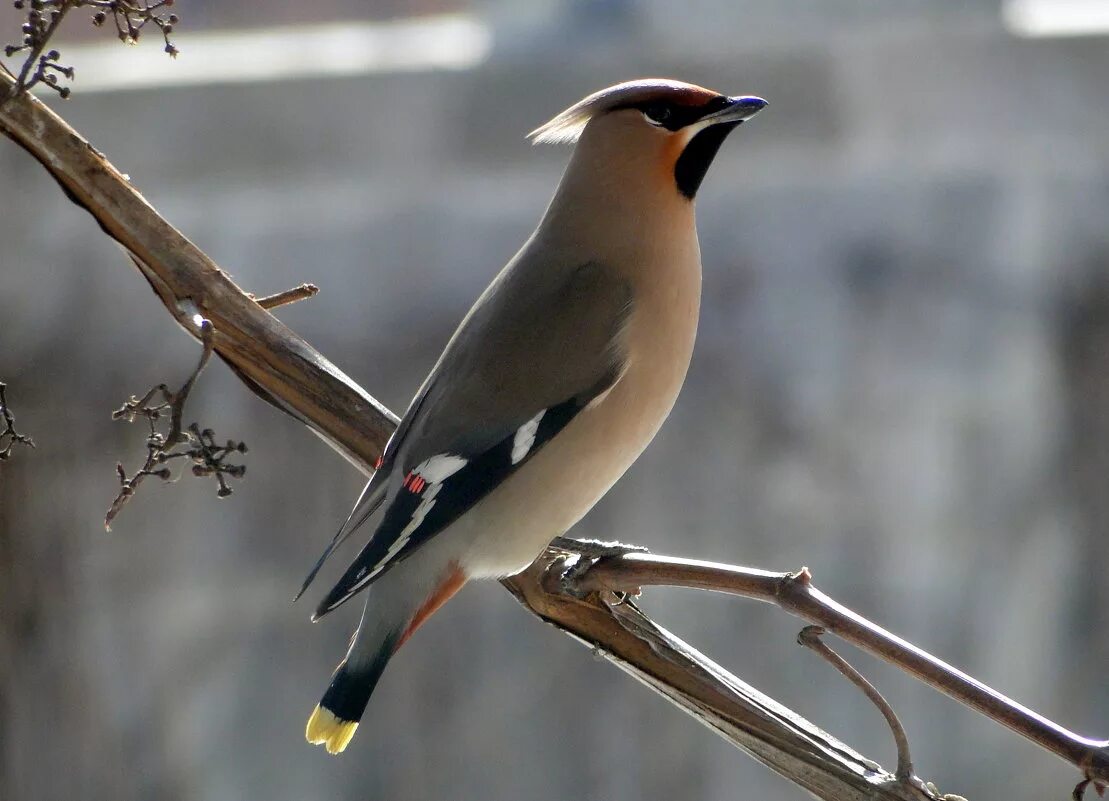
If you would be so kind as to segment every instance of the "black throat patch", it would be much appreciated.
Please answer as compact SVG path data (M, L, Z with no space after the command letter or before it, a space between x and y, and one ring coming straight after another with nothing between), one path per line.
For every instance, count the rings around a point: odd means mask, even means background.
M690 200L694 198L718 150L730 132L740 125L740 121L713 125L699 132L692 138L676 161L674 173L678 191Z

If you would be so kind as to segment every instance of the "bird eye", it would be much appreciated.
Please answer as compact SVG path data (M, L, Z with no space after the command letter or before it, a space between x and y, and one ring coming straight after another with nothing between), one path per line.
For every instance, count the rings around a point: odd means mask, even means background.
M648 121L655 125L662 125L672 117L672 110L670 106L662 103L657 103L649 106L643 112Z

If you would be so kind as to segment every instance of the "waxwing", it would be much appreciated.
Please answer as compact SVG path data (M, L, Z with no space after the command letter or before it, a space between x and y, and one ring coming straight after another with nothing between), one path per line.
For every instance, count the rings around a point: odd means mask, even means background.
M607 492L647 446L673 406L689 365L698 320L701 268L693 199L725 136L767 104L758 97L730 97L687 83L654 79L619 84L586 97L530 134L535 143L577 143L565 174L538 227L465 316L407 410L353 510L304 583L306 588L329 554L380 509L382 514L372 537L314 612L317 619L372 585L357 633L307 725L306 738L335 754L347 746L388 660L425 620L471 579L501 578L526 568L553 538L566 532Z

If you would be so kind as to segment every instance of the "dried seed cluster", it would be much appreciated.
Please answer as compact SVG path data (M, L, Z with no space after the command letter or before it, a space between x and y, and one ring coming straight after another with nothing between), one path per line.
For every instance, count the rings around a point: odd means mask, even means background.
M9 58L21 53L27 53L14 88L14 95L23 92L38 84L45 85L57 91L62 98L69 97L70 87L60 85L59 78L74 80L74 68L59 63L60 53L55 49L46 49L49 42L68 13L79 8L93 8L92 24L100 28L110 19L114 25L118 38L128 44L136 43L146 26L153 26L159 30L164 41L164 51L174 58L179 52L169 38L179 20L177 15L166 10L174 4L174 0L154 0L149 2L130 0L13 0L15 10L26 11L26 19L21 28L21 43L4 46L4 53Z
M196 380L212 355L214 329L208 319L201 322L202 355L193 371L183 386L174 393L164 384L157 385L140 398L133 395L112 415L113 419L133 422L139 418L145 419L149 427L144 464L129 478L121 462L116 467L120 488L105 517L105 527L110 528L112 521L134 494L141 483L148 475L167 481L174 479L169 463L180 458L193 462L191 472L195 477L213 476L218 484L217 496L223 498L233 493L227 478L241 479L245 474L245 465L227 463L227 458L233 454L246 454L248 449L244 442L228 439L225 444L218 444L211 428L201 429L196 422L183 429L182 418L184 405ZM158 430L159 421L169 420L165 434Z

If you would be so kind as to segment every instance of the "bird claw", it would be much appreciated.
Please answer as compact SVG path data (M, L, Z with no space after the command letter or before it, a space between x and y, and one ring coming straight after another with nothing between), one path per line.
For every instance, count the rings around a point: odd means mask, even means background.
M550 544L556 548L567 551L570 555L562 561L562 570L558 577L558 583L562 592L575 598L582 599L589 595L589 591L581 590L580 581L591 568L603 558L623 556L630 553L647 553L648 549L642 546L622 543L614 541L608 542L598 540L558 537Z

